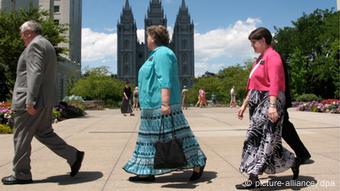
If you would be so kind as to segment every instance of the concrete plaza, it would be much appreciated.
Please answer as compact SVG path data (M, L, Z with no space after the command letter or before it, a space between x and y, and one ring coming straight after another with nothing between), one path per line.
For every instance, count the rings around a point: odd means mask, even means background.
M54 124L54 130L70 144L86 152L81 171L76 177L72 178L68 175L69 167L65 160L57 156L47 148L34 139L32 145L31 165L34 183L26 185L15 185L7 186L0 184L0 191L122 191L196 190L209 191L235 190L234 185L242 182L248 177L239 173L238 169L240 161L242 145L248 124L248 118L247 113L244 120L237 120L236 115L237 108L190 108L184 112L208 159L203 177L197 182L188 182L191 171L180 171L156 177L155 183L132 183L127 180L131 175L122 170L122 166L126 163L134 149L139 123L139 112L136 112L136 116L123 117L118 110L87 111L88 115L82 118L70 119ZM290 117L303 141L312 154L312 160L306 165L300 166L300 177L296 182L290 181L293 175L290 170L283 173L272 175L263 174L260 178L265 185L261 190L340 190L340 115L335 114L300 112L290 109ZM13 140L12 135L0 135L0 177L6 176L11 173L13 150Z

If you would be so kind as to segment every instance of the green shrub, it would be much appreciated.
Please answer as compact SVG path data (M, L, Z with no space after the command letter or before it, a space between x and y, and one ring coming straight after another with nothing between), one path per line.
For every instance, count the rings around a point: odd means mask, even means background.
M60 120L61 114L61 113L57 108L53 108L52 113L53 122L55 119Z
M0 124L0 134L9 134L13 133L13 128L12 130L9 126L2 124Z
M103 67L96 68L90 69L85 73L80 80L76 82L70 92L72 94L80 96L86 100L100 100L104 102L105 106L114 107L117 102L121 101L122 97L122 91L124 87L125 83L117 79L112 78L109 74L107 68Z
M296 101L305 102L315 101L319 101L322 99L314 94L303 94L299 96L296 98Z

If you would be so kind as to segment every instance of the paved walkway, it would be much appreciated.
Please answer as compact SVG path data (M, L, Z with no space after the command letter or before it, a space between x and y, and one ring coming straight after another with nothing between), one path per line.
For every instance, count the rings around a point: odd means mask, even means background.
M133 117L123 117L118 110L88 111L88 115L84 118L65 120L54 125L55 131L70 144L86 152L84 162L80 172L76 177L72 178L67 175L70 170L66 162L57 156L44 146L34 139L32 146L32 170L34 183L27 185L0 186L1 191L99 191L118 191L199 190L206 191L235 190L234 185L245 180L246 176L238 173L242 144L248 124L247 117L241 121L235 117L236 109L224 108L189 108L185 114L208 159L204 175L200 181L195 183L187 181L192 171L181 171L157 177L155 182L150 184L132 183L127 180L130 175L125 172L122 167L130 157L135 145L139 121L139 112ZM297 182L290 181L292 175L291 171L269 176L265 174L261 176L261 182L269 185L262 190L340 190L340 115L304 112L290 111L291 121L295 124L302 139L312 154L311 164L301 166L300 171L301 175ZM11 173L11 161L13 154L12 135L0 135L0 178Z

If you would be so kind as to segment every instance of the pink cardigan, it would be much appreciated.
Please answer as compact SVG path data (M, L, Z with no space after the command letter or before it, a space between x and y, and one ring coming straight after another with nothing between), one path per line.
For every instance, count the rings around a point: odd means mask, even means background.
M280 91L285 92L285 78L283 66L281 58L279 54L270 46L263 54L262 59L258 60L253 64L253 68L248 80L247 90L251 90L253 89L263 91L269 91L269 96L278 96ZM259 64L259 66L255 65Z

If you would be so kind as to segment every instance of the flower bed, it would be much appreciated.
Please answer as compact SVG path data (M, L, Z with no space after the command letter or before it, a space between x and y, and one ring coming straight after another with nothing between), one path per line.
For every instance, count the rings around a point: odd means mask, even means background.
M12 114L11 107L11 103L7 102L0 102L0 124L7 125L5 126L10 127L12 126L11 119Z
M340 100L334 99L328 99L326 100L319 101L303 102L295 102L293 103L293 107L296 107L298 111L303 111L320 112L335 113L339 114L340 112Z
M81 109L77 107L68 104L64 102L61 102L58 106L54 107L53 111L52 112L53 120L56 121L60 121L66 119L84 116L85 112ZM13 133L13 121L12 116L11 103L9 102L0 102L0 134L4 134Z

